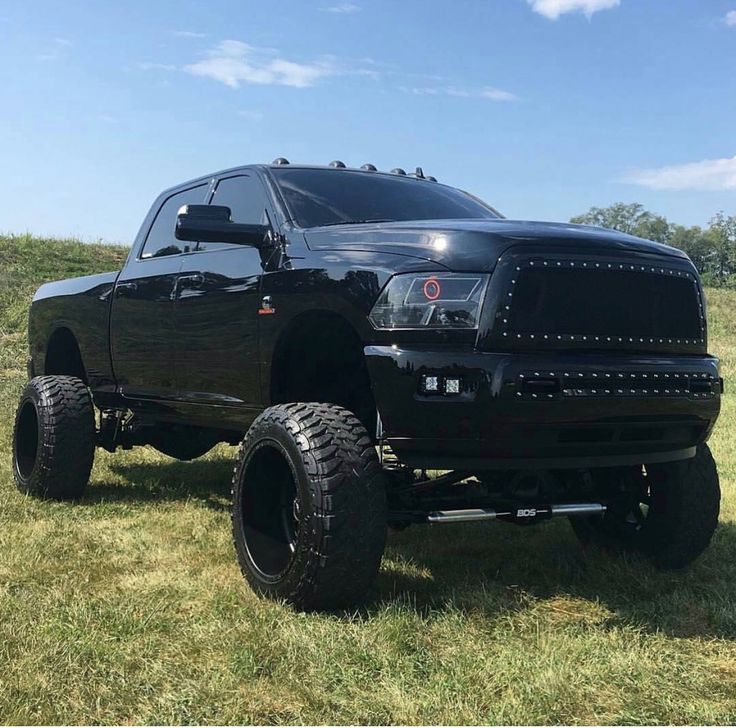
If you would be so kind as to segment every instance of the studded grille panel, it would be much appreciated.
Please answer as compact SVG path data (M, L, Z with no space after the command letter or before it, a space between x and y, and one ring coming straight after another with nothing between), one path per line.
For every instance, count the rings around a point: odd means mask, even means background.
M619 371L574 370L552 371L539 370L520 372L516 381L516 397L535 400L588 397L669 397L712 398L720 391L720 380L710 372L640 371L631 370Z
M653 348L679 345L690 346L703 345L705 336L705 322L698 284L694 274L684 269L618 262L560 259L549 258L518 261L506 291L500 324L502 337L510 343L517 341L527 344L577 343L586 346L626 346Z

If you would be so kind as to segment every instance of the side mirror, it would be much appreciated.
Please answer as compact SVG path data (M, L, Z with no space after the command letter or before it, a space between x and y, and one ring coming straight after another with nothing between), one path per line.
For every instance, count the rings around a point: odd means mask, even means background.
M248 224L232 222L230 208L225 206L194 204L181 206L178 212L175 230L175 237L179 240L197 242L221 242L259 247L265 242L271 229L266 225Z

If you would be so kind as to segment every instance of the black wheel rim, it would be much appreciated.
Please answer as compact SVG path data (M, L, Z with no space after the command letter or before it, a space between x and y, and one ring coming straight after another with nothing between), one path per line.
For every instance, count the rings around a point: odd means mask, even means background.
M18 415L15 443L15 460L18 473L25 480L29 478L35 466L38 452L39 438L39 425L37 412L34 403L26 400L21 406Z
M263 441L251 454L242 474L241 501L244 542L250 561L261 577L269 581L278 580L288 569L294 556L298 541L302 510L298 493L296 474L290 461L282 447L274 441Z

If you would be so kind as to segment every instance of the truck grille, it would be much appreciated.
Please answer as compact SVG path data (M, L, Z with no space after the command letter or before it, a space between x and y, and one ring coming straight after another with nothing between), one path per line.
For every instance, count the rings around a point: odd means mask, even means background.
M619 261L560 258L551 257L516 260L509 273L495 327L497 338L513 348L523 347L633 348L640 350L702 349L705 343L705 322L700 290L696 276L689 269Z

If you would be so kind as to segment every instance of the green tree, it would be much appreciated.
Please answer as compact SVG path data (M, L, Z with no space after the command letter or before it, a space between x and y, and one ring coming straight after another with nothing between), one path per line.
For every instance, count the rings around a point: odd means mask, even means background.
M672 231L673 225L664 217L647 212L638 223L633 234L639 237L666 244L671 244Z
M725 283L736 271L736 216L727 216L721 211L711 218L709 232L712 238L714 249L711 271L718 282Z
M688 255L699 272L703 274L709 274L713 270L715 263L715 235L711 229L705 230L698 226L687 227L675 224L672 228L669 244L683 251Z
M585 214L571 218L572 223L595 225L620 231L629 234L663 243L668 243L672 235L672 225L663 217L647 211L640 203L628 203L619 202L605 208L593 207Z

